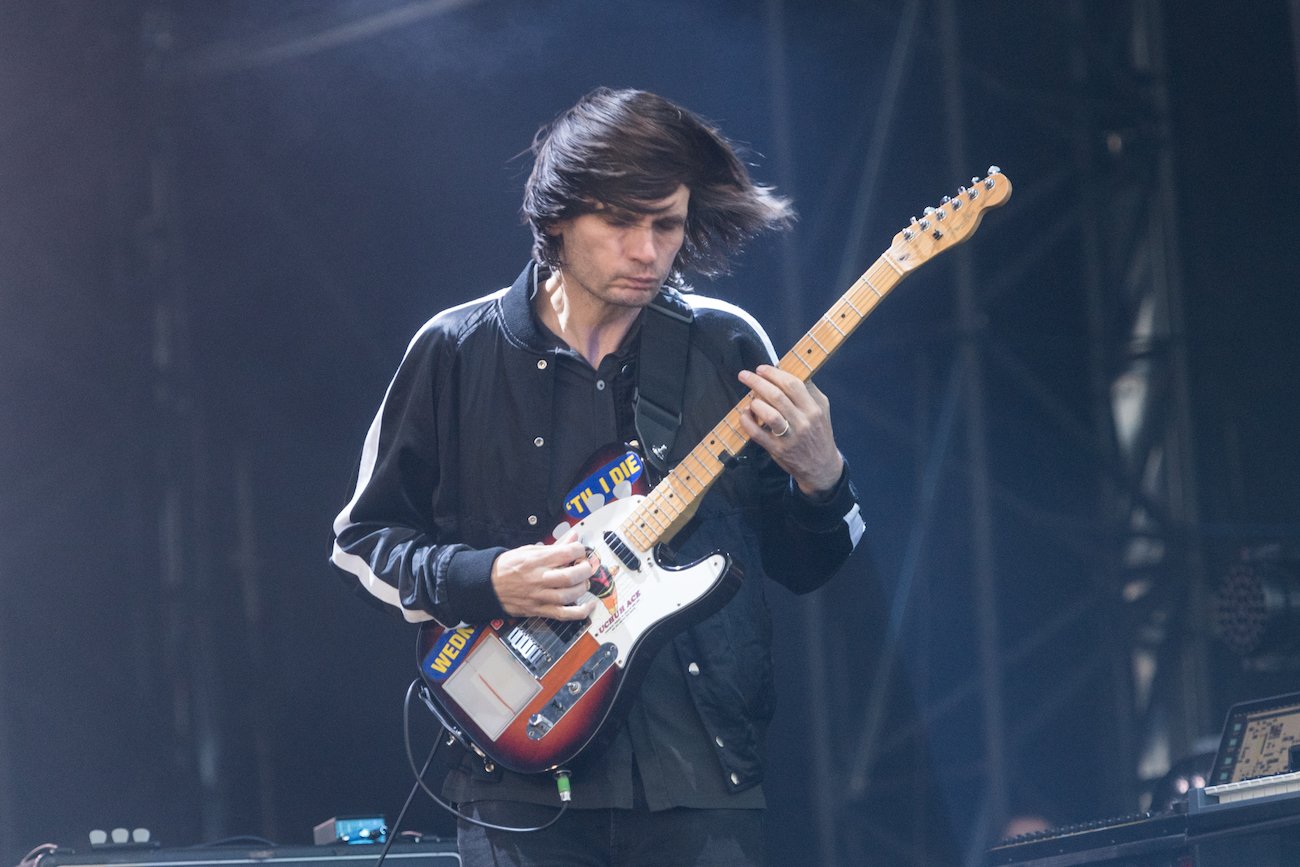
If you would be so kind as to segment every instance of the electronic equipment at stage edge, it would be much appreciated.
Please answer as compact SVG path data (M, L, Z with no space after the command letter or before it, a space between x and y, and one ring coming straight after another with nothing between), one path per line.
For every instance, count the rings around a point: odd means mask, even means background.
M1269 832L1300 836L1300 692L1238 703L1229 710L1206 787L1190 789L1186 804L1173 811L1116 817L1058 827L1001 841L988 851L988 864L1057 867L1098 863L1122 863L1115 859L1146 858L1184 852L1204 840Z
M332 817L314 826L313 837L315 845L326 845L345 844L349 845L383 843L387 841L388 829L384 816Z

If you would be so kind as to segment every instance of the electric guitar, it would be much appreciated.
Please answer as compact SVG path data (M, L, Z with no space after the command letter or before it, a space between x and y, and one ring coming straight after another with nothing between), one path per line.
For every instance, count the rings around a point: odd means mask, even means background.
M546 541L575 537L585 545L594 573L582 601L597 597L601 602L587 620L566 622L540 618L504 619L447 629L431 621L421 627L417 645L420 670L439 721L486 760L524 774L555 770L611 733L656 651L674 634L718 610L736 593L742 575L727 553L718 552L686 566L670 567L661 563L655 547L668 542L689 520L707 490L748 441L739 420L753 398L747 395L650 491L640 454L626 447L612 447L597 455L588 474L574 487L565 505L566 519ZM1011 182L994 166L984 179L975 179L896 234L891 245L781 360L778 367L804 381L812 376L893 288L921 264L973 235L986 211L1001 205L1011 196Z

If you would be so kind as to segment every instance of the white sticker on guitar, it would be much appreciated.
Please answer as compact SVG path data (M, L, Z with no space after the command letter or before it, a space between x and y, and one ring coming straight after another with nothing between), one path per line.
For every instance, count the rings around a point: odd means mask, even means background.
M540 690L540 684L531 674L509 651L493 633L487 633L469 656L443 684L443 689L462 709L468 718L495 741Z

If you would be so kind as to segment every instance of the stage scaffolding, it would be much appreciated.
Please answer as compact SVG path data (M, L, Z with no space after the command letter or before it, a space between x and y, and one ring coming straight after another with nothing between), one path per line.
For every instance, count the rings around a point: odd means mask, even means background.
M1039 29L1061 36L1053 62L1063 65L1064 89L1033 92L1029 102L1060 134L1061 170L1049 197L1071 203L1035 226L1017 259L1003 261L997 274L980 284L964 247L956 249L954 365L946 383L926 373L917 389L930 402L916 416L919 533L931 527L929 508L939 488L966 501L976 628L968 650L977 660L975 671L959 689L920 698L912 731L884 731L885 705L906 678L893 669L943 664L931 654L905 656L892 636L884 640L856 726L832 719L827 696L837 684L812 683L809 706L818 862L824 864L933 864L932 841L953 836L962 861L974 865L1013 811L1014 793L1033 788L1016 760L1026 739L1054 710L1088 692L1105 705L1112 728L1084 746L1105 763L1106 792L1094 815L1127 813L1145 807L1150 785L1214 729L1202 618L1207 579L1194 532L1198 517L1176 216L1178 212L1161 1L1126 0L1098 5L1074 2L1015 8L1015 16L1039 18ZM1026 398L1097 460L1094 525L1057 535L1062 547L1092 553L1091 584L1033 633L1010 635L1001 623L1011 597L998 580L998 547L1016 508L991 467L985 376L991 368L1018 380ZM880 84L872 144L862 160L857 208L869 209L900 94L919 63L940 68L943 155L955 178L970 171L966 126L973 93L1025 93L1026 81L999 81L965 48L1006 22L954 0L911 0L898 6L888 73ZM1091 418L1079 417L983 326L989 297L1029 291L1036 263L1067 253L1079 260L1086 300ZM980 761L962 772L973 815L935 807L920 783L910 808L881 809L872 768L887 751L910 750L921 759L934 721L967 702L978 704ZM1074 678L1051 684L1031 706L1008 707L1002 685L1028 671L1033 659L1061 650L1053 643L1067 625L1091 622L1099 639ZM815 597L804 604L808 633L822 638L806 650L805 670L823 673L835 641L812 625L825 622L824 602ZM781 36L782 2L769 2L776 122L786 121ZM923 556L899 585L922 597L928 579ZM851 230L842 277L855 277L853 261L869 251ZM786 309L802 322L800 285L788 277ZM1013 216L991 215L989 232L1012 231ZM1023 188L1019 204L1041 203L1045 191ZM924 630L924 612L910 626Z

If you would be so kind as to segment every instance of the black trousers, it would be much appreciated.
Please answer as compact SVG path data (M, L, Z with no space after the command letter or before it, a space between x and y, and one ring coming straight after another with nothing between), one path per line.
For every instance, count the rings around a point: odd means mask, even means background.
M643 809L570 809L557 823L542 831L521 833L486 829L461 820L458 824L458 849L464 867L672 867L761 867L764 863L763 810L679 808L654 812ZM553 818L558 808L508 801L481 801L460 805L463 812L481 820L510 827L535 827Z

